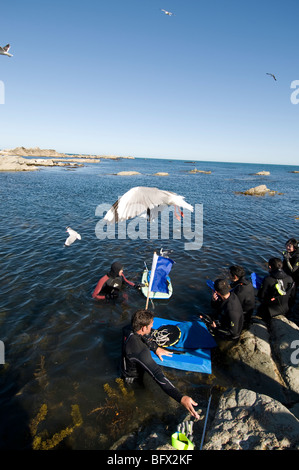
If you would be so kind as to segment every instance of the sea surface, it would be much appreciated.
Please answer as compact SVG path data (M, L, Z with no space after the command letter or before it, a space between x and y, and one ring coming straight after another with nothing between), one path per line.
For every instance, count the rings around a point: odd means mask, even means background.
M145 422L163 422L166 414L176 414L176 408L154 383L134 391L125 390L118 381L122 328L129 323L133 311L145 307L146 299L138 289L126 288L122 297L115 302L109 303L92 300L91 294L101 276L107 273L113 261L122 261L127 279L139 282L145 263L150 267L154 250L172 250L170 257L175 261L171 274L174 292L171 299L149 305L157 316L174 320L190 320L200 312L210 313L210 292L205 280L226 276L229 265L236 264L244 266L248 272L266 273L267 260L274 255L280 257L286 241L289 237L299 237L298 213L299 181L298 167L272 165L202 162L151 159L105 160L98 164L90 164L73 170L57 167L31 172L0 172L1 223L0 228L0 339L5 346L5 364L0 366L0 449L29 449L42 443L47 448L74 449L107 449L123 435L137 429ZM138 238L138 233L133 236L98 239L95 228L101 219L98 208L105 204L112 205L119 197L134 186L149 186L172 191L184 196L187 202L203 209L203 244L196 249L186 249L186 240L178 228L169 231L169 239ZM164 371L179 388L190 395L208 381L207 376L170 369ZM252 197L235 193L263 184L279 193L274 196ZM78 231L82 238L66 249L64 245L67 225ZM223 385L230 385L229 371L222 375L221 364L213 365L213 373ZM117 176L116 172L132 169L142 174L134 176ZM255 176L261 170L271 171L269 176ZM212 172L189 174L193 168ZM168 172L169 176L153 176L157 172Z

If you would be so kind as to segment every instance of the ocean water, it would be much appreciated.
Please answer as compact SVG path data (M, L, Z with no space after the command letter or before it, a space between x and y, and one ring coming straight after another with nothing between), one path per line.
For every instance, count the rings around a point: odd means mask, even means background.
M291 172L299 167L148 159L123 160L106 160L73 170L57 167L22 173L0 173L1 220L0 229L0 252L1 268L0 291L0 340L5 344L5 364L0 366L0 448L32 449L34 435L38 436L51 447L54 434L74 425L71 409L76 404L83 422L59 444L57 448L78 449L107 449L124 434L138 428L144 421L163 420L166 413L175 415L176 409L154 383L127 396L118 384L122 328L130 322L131 315L136 309L145 307L145 299L138 290L127 288L124 297L113 303L94 301L91 294L100 277L106 273L114 260L124 263L126 278L135 281L140 280L144 264L151 265L153 251L162 248L172 250L171 256L175 263L171 273L174 294L168 302L154 302L155 315L175 320L190 320L200 311L210 312L210 293L205 280L225 276L231 263L243 265L249 272L266 273L266 261L273 256L280 256L287 238L299 236L298 223L299 175ZM98 239L95 230L100 218L95 211L102 203L111 204L133 186L151 186L173 191L184 196L191 205L203 204L203 243L201 249L185 250L185 240L170 233L170 239ZM176 385L190 395L209 379L203 375L165 369L168 376ZM260 184L282 194L257 198L234 193ZM65 249L66 226L70 226L81 234L82 240ZM122 177L114 174L123 170L137 170L141 175ZM211 171L211 174L189 174L192 168ZM42 405L47 405L47 416L37 417ZM256 171L269 170L270 176L255 176ZM221 366L217 365L214 373L221 383ZM169 177L153 176L158 171L169 172ZM226 370L225 380L228 385L231 379Z

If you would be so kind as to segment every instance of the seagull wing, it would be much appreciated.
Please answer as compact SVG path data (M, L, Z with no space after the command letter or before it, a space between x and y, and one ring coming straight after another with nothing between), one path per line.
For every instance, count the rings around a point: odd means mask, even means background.
M178 195L172 192L161 190L157 188L143 187L136 187L132 188L114 203L111 209L107 213L104 219L112 223L127 220L133 218L142 214L146 211L155 209L161 210L170 205L175 205L186 208L193 211L193 207L184 200L184 197ZM155 210L155 216L158 210Z
M10 44L8 44L2 49L6 52L8 52L10 48Z
M277 81L276 76L275 78L274 74L270 73L266 73L267 75L272 76L275 81Z

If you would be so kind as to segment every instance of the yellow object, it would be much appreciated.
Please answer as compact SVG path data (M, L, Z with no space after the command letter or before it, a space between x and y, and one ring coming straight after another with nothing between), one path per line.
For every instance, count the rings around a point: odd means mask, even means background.
M177 432L173 434L172 433L171 439L172 437L172 446L177 449L180 450L194 450L194 444L187 438L185 434Z

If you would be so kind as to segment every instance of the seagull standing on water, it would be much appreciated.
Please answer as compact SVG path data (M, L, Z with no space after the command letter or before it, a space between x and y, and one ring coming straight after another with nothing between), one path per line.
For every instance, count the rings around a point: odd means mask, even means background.
M104 220L108 221L108 223L115 223L131 219L137 216L141 216L148 215L150 220L152 220L158 215L158 211L163 209L167 206L173 205L175 208L175 215L178 220L183 214L179 209L180 215L176 213L176 208L179 207L185 208L193 212L193 207L184 200L184 197L172 192L163 190L153 187L133 187L117 200L105 215Z
M65 242L65 246L69 246L77 240L77 239L81 240L81 235L69 227L67 227L66 231L68 232L69 236L66 240Z
M1 55L5 55L11 57L12 57L12 54L9 54L8 52L10 48L10 44L8 44L2 48L1 46L0 49L0 53Z

